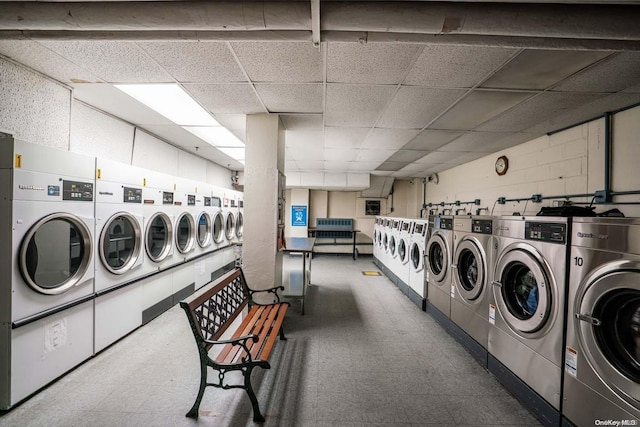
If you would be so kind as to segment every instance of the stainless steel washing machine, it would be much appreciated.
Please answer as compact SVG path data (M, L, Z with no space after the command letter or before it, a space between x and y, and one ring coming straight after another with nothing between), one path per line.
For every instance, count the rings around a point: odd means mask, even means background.
M640 421L640 218L575 218L572 226L567 329L565 356L563 397L563 416L577 426L596 425L600 421L612 421L622 423L609 425L638 425Z
M451 266L453 286L451 293L451 321L462 330L459 339L463 344L483 366L487 366L487 352L489 327L489 306L491 302L491 285L493 278L493 257L492 217L484 216L456 216L454 220L454 252Z
M501 217L493 220L496 254L490 320L488 347L489 353L488 368L500 381L523 401L538 417L543 423L557 425L560 420L560 404L568 251L567 246L570 223L568 218L538 216L534 217Z
M426 250L428 293L427 310L438 320L445 326L450 318L451 308L452 277L451 272L451 265L453 245L453 216L447 216L441 215L435 217L432 232L427 244Z

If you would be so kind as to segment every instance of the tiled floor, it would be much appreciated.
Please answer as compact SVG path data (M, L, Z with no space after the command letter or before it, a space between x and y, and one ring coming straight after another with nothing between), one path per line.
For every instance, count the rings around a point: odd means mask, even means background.
M362 270L376 270L370 258L362 257L356 262L347 257L320 256L313 260L312 285L309 290L305 317L300 315L298 302L294 302L284 326L289 341L277 343L270 371L254 371L254 384L267 426L317 426L522 425L539 425L534 417L427 315L410 302L387 278L364 276ZM182 309L174 308L101 353L29 400L0 417L0 426L195 426L253 426L251 406L244 391L207 388L197 421L184 417L196 396L198 380L198 359L195 345Z

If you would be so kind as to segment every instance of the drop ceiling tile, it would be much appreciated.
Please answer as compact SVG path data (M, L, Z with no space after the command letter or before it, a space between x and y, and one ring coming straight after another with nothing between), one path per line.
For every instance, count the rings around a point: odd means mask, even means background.
M323 123L324 118L322 114L281 114L280 117L286 129L291 130L305 129L306 130L313 130L322 129Z
M395 171L389 171L377 170L373 172L372 171L372 175L379 176L393 176L394 172Z
M385 128L415 128L420 129L424 127L436 117L444 110L465 94L465 90L432 89L421 87L410 87L402 86L384 113L377 126Z
M456 156L447 162L449 164L461 165L485 156L486 156L486 153L474 152L458 152Z
M306 172L311 171L320 171L324 170L324 161L320 160L297 160L296 162L299 168L299 170Z
M553 87L553 91L590 92L617 92L633 86L640 84L640 52L620 52L605 59L601 62L566 79L559 84Z
M492 132L477 132L475 131L466 133L460 137L439 148L438 151L451 152L482 152L480 153L492 152L491 144L498 140L502 139L511 134L508 133Z
M308 147L296 146L291 147L287 147L285 150L285 154L286 158L290 160L303 161L316 160L324 158L324 149L320 147L316 147L312 146Z
M315 48L310 42L244 42L230 43L232 47L250 78L253 82L283 82L290 83L313 82L322 82L322 55L320 49Z
M326 148L360 148L365 138L370 131L370 128L355 128L333 127L326 127L324 133L324 143Z
M485 146L489 151L494 153L517 145L526 142L530 141L544 135L544 133L529 133L523 132L521 133L513 133L500 139L496 139L496 140L485 145Z
M118 41L40 41L41 44L74 63L86 69L100 78L111 83L140 83L173 82L172 76L165 71L141 49L134 42Z
M321 113L323 106L323 89L322 84L256 84L255 87L258 94L267 108L272 113Z
M120 90L109 84L103 83L78 83L73 85L73 97L87 104L113 115L133 124L142 126L147 125L174 125L173 122L134 99Z
M430 130L428 129L423 131L401 148L411 150L423 150L432 151L437 149L447 143L464 134L464 132L440 130Z
M356 149L334 148L325 148L324 153L324 160L329 161L342 161L346 162L355 161L358 155L360 150Z
M138 46L150 55L155 61L178 81L184 83L247 82L246 78L225 42L195 41L152 41L150 42L139 42Z
M196 151L195 147L198 147L198 151L202 148L209 147L213 148L206 142L197 137L190 132L184 130L181 126L175 125L152 125L148 124L142 128L167 141L171 141L175 145L177 145L183 148L188 152L195 153Z
M378 163L382 162L388 158L395 153L395 150L370 149L369 149L361 149L357 156L356 161L361 162L359 161L366 162L378 162Z
M351 162L349 171L357 171L361 172L364 171L369 172L374 170L379 166L381 162L379 161L375 161L371 162L367 161L354 161L356 162Z
M324 170L326 171L337 172L345 172L349 171L351 166L352 162L344 161L339 161L333 160L331 161L324 161Z
M325 126L368 127L373 126L383 109L388 103L392 95L395 91L395 86L346 85L338 84L329 84L326 89Z
M436 87L470 88L480 83L494 70L498 68L519 50L517 49L507 48L472 46L440 45L426 45L422 53L405 80L403 84Z
M238 130L245 132L246 128L246 114L225 114L219 113L214 116L217 121L224 127L228 129L233 131Z
M437 129L466 130L470 130L532 96L529 92L476 91L472 92L434 122L430 127Z
M408 162L384 162L375 169L378 171L392 171L394 172L399 170L406 166L407 166Z
M478 126L477 130L483 131L506 132L517 132L522 131L542 122L564 113L578 109L585 104L587 104L603 96L604 95L576 93L559 93L545 92L530 99L513 108L492 120Z
M398 129L378 128L374 128L364 141L361 148L376 149L397 149L404 146L418 134L419 129Z
M399 84L408 69L421 49L420 45L411 45L376 43L361 44L357 43L328 42L327 47L327 82L369 84Z
M311 148L317 148L322 149L324 146L324 135L322 130L306 130L301 129L297 130L285 130L285 142L286 148L298 148L302 149Z
M236 84L185 84L184 87L200 104L214 114L218 113L231 114L257 114L266 112L262 106L252 87L249 83L240 83Z
M552 132L561 129L572 126L579 123L601 117L607 112L619 110L640 103L640 93L636 94L626 93L619 93L602 97L582 105L578 108L569 109L562 113L554 115L549 119L526 129L527 132L542 133Z
M429 151L405 150L400 150L385 160L388 162L412 162L425 156Z
M67 83L74 82L101 82L97 76L81 66L77 65L45 47L37 42L26 40L0 40L0 54L4 55L20 63L28 66L59 81Z
M433 164L448 163L455 162L455 159L461 154L457 152L446 152L436 151L430 153L423 157L417 160L416 159L416 163L427 164Z
M595 51L540 50L536 49L530 49L524 51L485 82L481 86L485 88L514 89L545 89L611 54L611 52Z
M410 164L399 170L398 173L402 173L406 175L403 176L410 176L406 174L411 174L424 171L426 169L426 165L425 164L415 163L410 163Z

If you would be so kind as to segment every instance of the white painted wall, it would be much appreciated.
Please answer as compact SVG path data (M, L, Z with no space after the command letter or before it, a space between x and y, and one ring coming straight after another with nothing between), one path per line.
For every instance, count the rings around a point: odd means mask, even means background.
M0 131L11 134L17 139L116 161L222 187L231 189L231 171L225 168L177 148L130 124L74 99L71 88L28 68L9 60L0 58Z

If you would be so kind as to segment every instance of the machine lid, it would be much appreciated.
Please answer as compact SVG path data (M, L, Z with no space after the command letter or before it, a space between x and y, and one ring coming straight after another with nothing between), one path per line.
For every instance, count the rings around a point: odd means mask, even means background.
M172 249L173 226L170 218L165 213L157 212L150 217L149 222L146 229L145 246L147 254L152 261L159 262L165 259L171 253Z
M454 257L456 268L454 272L459 295L467 301L474 301L481 295L486 286L487 278L486 258L480 248L473 240L467 239L463 239L456 248L456 253Z
M494 296L498 310L507 324L518 333L531 334L540 331L547 326L555 299L552 293L553 284L551 280L551 275L538 253L532 248L517 247L502 254L498 259L496 266L496 280L494 284Z
M207 213L203 212L199 214L197 222L197 229L196 233L197 241L200 247L204 248L210 246L212 238L211 232L212 228L211 223L211 219Z
M195 222L192 215L184 211L178 218L176 224L176 233L175 231L176 246L179 252L183 253L187 253L194 249L195 243Z
M232 212L228 212L226 216L225 227L225 236L227 240L231 240L233 238L235 231L235 217Z
M445 277L446 277L449 265L449 249L443 237L440 233L435 233L428 242L426 251L428 260L428 266L430 277L436 285L440 285L442 284Z
M29 287L42 294L53 295L64 293L81 282L89 267L92 250L92 242L91 233L84 220L74 215L67 213L54 213L43 218L34 224L24 237L20 247L19 258L19 269L23 278Z
M131 270L136 264L140 255L142 244L142 233L140 224L136 217L126 212L118 212L112 216L106 221L99 238L99 257L106 270L113 274L123 274Z
M587 290L578 295L577 308L574 319L581 349L592 367L603 381L631 404L637 405L640 400L640 265L631 266L631 261L619 265L614 269L592 280L583 287Z

